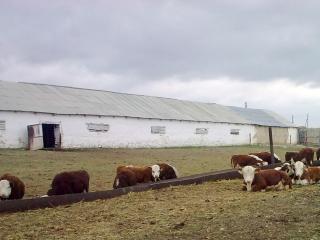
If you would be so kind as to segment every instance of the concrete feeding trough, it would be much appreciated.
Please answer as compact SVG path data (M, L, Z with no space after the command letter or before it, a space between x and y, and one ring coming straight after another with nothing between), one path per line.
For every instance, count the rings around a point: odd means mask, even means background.
M177 179L165 180L153 183L138 184L134 186L123 188L118 189L94 192L74 194L60 195L53 196L47 197L42 197L28 199L16 200L8 200L0 202L0 213L4 213L25 211L29 210L45 208L50 208L62 205L66 205L83 201L89 202L90 201L94 201L100 199L108 199L124 195L130 192L140 192L155 189L159 189L171 186L187 185L192 184L200 184L207 181L215 181L220 180L237 179L242 177L236 169L230 169L228 170L224 170L207 173L200 174L178 178ZM280 165L279 164L275 165L270 165L265 168L273 168Z

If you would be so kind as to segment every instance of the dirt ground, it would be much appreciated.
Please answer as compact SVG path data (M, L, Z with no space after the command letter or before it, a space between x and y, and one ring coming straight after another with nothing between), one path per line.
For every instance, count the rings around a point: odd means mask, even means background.
M116 167L120 165L149 165L161 162L167 162L177 167L181 176L184 176L230 168L230 157L234 154L247 154L251 152L265 151L269 148L265 146L231 146L229 147L174 148L154 149L104 149L57 151L34 151L16 150L0 149L0 174L9 173L16 175L26 184L26 197L28 198L45 194L49 188L54 175L62 171L84 169L88 171L90 175L90 191L94 191L111 189L115 175ZM275 152L283 159L286 151L299 149L300 147L290 146L292 147L275 147Z
M298 240L305 239L320 239L320 193L319 185L313 185L301 187L295 186L292 190L284 191L273 191L253 193L241 191L241 180L225 180L218 182L209 182L199 185L181 186L130 194L113 199L90 202L82 202L68 206L10 214L0 214L0 239L106 239L110 240L127 239L151 239L155 240L176 239L196 240L201 239L294 239Z

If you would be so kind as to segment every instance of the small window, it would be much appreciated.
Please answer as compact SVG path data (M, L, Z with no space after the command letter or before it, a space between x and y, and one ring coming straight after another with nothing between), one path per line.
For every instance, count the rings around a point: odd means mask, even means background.
M230 134L235 135L239 135L240 129L231 129L230 132Z
M199 134L204 135L208 134L208 128L196 128L195 134Z
M6 122L4 120L0 120L0 130L4 130L2 131L6 130Z
M165 134L166 132L166 127L164 126L151 126L151 133L154 134Z
M109 124L97 123L87 123L87 129L92 132L107 132L109 129Z

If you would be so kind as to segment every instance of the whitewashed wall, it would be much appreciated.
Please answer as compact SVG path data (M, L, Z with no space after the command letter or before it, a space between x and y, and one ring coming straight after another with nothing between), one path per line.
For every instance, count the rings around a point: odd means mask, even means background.
M181 121L154 120L118 117L104 117L86 116L64 115L58 115L35 113L11 112L0 112L0 120L6 120L6 131L0 131L0 148L19 148L26 147L28 143L27 134L27 125L42 123L48 123L61 124L62 148L83 148L106 147L128 147L132 148L143 147L161 147L184 146L202 146L231 145L250 144L250 136L255 136L255 127L250 125L207 123L201 123ZM110 128L108 132L90 132L87 128L87 123L100 123L109 124ZM151 134L151 126L166 126L166 134ZM208 128L210 132L206 135L195 134L196 128ZM240 135L235 135L229 134L231 129L240 129ZM251 139L253 144L258 143L255 139ZM297 129L292 129L293 132ZM294 142L292 137L291 141Z
M287 142L289 144L297 144L299 139L298 133L298 129L296 128L288 128L288 134L289 132Z

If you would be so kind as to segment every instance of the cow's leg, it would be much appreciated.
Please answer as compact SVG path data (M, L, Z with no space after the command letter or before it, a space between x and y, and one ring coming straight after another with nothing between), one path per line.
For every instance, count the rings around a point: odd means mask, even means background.
M276 186L275 184L275 189L278 190L283 190L284 188L284 186L282 180L280 180Z

